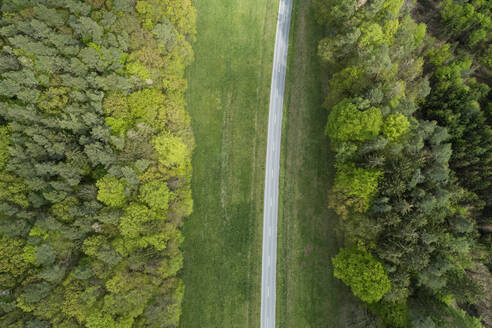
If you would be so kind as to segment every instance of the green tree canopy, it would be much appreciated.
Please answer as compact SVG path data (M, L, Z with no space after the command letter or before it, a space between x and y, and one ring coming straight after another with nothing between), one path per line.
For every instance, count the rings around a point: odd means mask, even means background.
M408 121L407 117L400 113L392 114L386 117L382 130L383 134L390 140L395 141L399 139L399 137L405 134L409 131L410 126L410 122Z
M376 194L378 186L378 180L382 173L381 171L364 169L362 168L357 168L353 165L345 165L338 167L338 168L335 180L335 188L342 188L348 196L355 197L361 199L367 210L368 209L371 198Z
M117 207L122 207L125 203L125 195L124 193L125 189L124 185L120 180L115 177L104 177L96 183L98 189L98 194L97 199L107 205Z
M372 107L362 110L360 108L352 99L344 99L332 108L328 117L328 120L325 131L328 136L334 140L339 142L346 141L364 141L376 137L380 132L383 122L383 117L381 112L378 108Z
M363 248L342 248L338 254L332 260L334 268L334 276L341 280L351 288L354 294L367 303L378 302L389 290L391 285L387 275L381 263Z
M0 1L0 206L0 327L176 327L179 323L183 286L178 276L183 263L180 247L183 239L180 229L184 219L192 210L191 187L191 155L194 142L183 94L187 86L184 71L194 58L190 43L194 39L196 14L191 0L104 0L22 1Z

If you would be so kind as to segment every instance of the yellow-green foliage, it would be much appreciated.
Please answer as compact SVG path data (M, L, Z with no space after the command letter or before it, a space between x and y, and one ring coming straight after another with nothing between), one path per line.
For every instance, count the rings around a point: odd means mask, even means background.
M63 107L67 105L69 101L68 88L64 87L52 87L54 88L49 88L46 92L42 94L39 100L38 104L39 108L45 111L50 114L55 114L60 113L63 109Z
M28 208L29 202L27 196L28 189L26 185L22 183L20 179L11 174L5 172L0 169L0 200L12 203L24 208ZM9 157L8 150L1 151L0 149L0 154L3 158L3 160L7 161ZM2 164L5 165L5 162Z
M185 174L190 162L190 151L186 144L178 137L170 135L161 135L153 139L153 145L158 155L158 160L162 170L164 171L168 169L175 169L178 174Z
M89 0L85 1L32 2L4 3L5 15L0 16L0 48L15 49L0 52L0 209L0 290L9 290L9 296L1 299L0 324L8 323L9 327L87 327L91 328L178 327L183 291L182 281L176 277L183 264L180 246L183 240L179 227L192 208L190 178L193 137L183 94L188 86L183 73L194 57L190 42L194 40L196 14L191 0Z
M390 289L391 285L388 276L380 262L364 249L358 248L342 248L338 254L332 260L334 268L334 276L341 280L351 288L353 293L363 301L369 303L378 302Z
M30 204L27 197L28 187L17 177L4 171L5 167L10 156L8 148L10 144L10 134L8 126L4 126L0 128L0 200L7 201L22 207L25 208Z
M10 144L10 135L9 130L7 126L1 126L0 129L0 170L3 170L6 164L9 157L9 152L8 148Z
M98 251L107 241L107 240L104 236L100 235L94 235L96 236L91 236L86 239L85 240L83 244L83 249L84 253L88 255L95 256L97 255Z
M160 127L163 122L166 122L166 115L167 109L165 103L166 97L159 89L144 89L130 94L128 98L128 106L131 117L129 118L137 121L141 120L145 121L149 126Z
M23 259L26 263L35 264L36 262L36 248L32 245L26 245L23 250L23 255L22 253Z
M125 247L129 250L137 248L145 248L151 245L158 250L162 250L166 248L167 241L171 238L171 234L176 228L171 224L163 223L164 217L163 215L153 211L143 204L134 203L125 209L125 214L121 217L121 221L119 227L121 234L124 238Z
M10 287L14 287L17 279L21 277L28 268L30 263L34 263L30 261L31 257L24 255L23 247L25 242L21 239L15 238L9 238L5 236L0 236L0 286Z
M390 19L391 18L395 18L399 15L400 10L404 3L404 0L387 0L383 2L383 6L382 9L380 13L381 16L389 14Z
M175 301L175 303L167 308L166 315L169 319L169 323L170 321L176 325L178 324L181 313L181 307L176 304L180 304L184 294L184 285L182 280L178 280L177 284L177 288L174 291L172 297Z
M115 177L105 177L98 181L97 181L96 185L98 188L98 192L97 199L107 205L115 207L121 207L126 203L125 196L125 187L123 183L119 179Z
M127 70L129 74L138 76L141 79L148 79L150 78L150 74L146 67L144 65L137 61L138 62L130 62L126 64L126 70Z
M400 25L399 20L397 19L392 19L394 20L390 20L386 21L383 27L383 30L385 35L385 39L387 39L390 43L394 41L394 37L397 32Z
M116 91L108 94L105 98L103 104L103 108L107 116L105 118L106 123L111 127L113 134L118 135L124 134L132 125L132 121L129 116L129 110L127 101L126 97L123 93Z
M350 196L350 187L343 187L339 185L334 187L333 187L328 196L328 206L334 210L340 218L345 220L349 219L350 215L354 213L363 213L367 211L367 204L364 199Z
M106 313L102 313L98 312L99 313L94 313L90 315L87 319L86 328L98 328L102 327L113 328L131 328L135 319L129 318L121 318L115 321L110 314Z
M165 181L156 180L145 184L141 185L139 195L139 200L145 203L151 208L157 210L167 210L170 196L170 192L168 187Z
M153 88L149 88L134 92L127 96L117 92L111 94L105 99L103 107L108 116L105 118L106 122L112 129L113 134L118 135L123 134L136 124L140 122L144 122L149 125L160 129L164 128L167 121L167 115L169 111L170 104L163 92L158 89Z
M335 179L335 188L338 188L342 190L349 196L361 199L366 210L368 209L371 199L377 191L379 177L381 176L382 172L378 170L371 170L362 168L358 168L351 164L338 167Z
M361 36L358 42L358 46L362 48L370 46L377 46L385 42L385 36L383 32L382 28L379 24L375 23L368 23L361 26Z
M121 221L119 226L121 232L123 236L131 238L137 238L140 234L149 233L153 232L152 222L160 219L156 212L151 211L148 207L142 204L134 203L125 209L125 214L121 217ZM146 223L151 223L147 225Z
M114 91L107 94L104 99L103 106L105 113L109 116L118 118L122 117L126 117L128 114L128 105L126 100L126 96L120 91Z
M397 140L408 131L410 127L410 123L407 118L407 117L400 113L395 113L397 114L392 114L388 116L385 120L382 130L384 135L389 139L393 141Z
M76 280L66 281L66 284L64 302L62 305L61 309L65 315L74 319L81 323L85 322L86 318L91 312L91 306L95 305L96 297L100 290L98 287L93 287L85 288L83 284Z
M341 102L334 106L329 115L325 131L334 141L361 141L373 138L378 135L383 124L383 117L381 111L375 107L371 107L363 111L358 109L356 104L355 104L349 99L344 99Z
M187 37L191 37L193 38L196 33L195 27L196 19L196 12L191 0L147 0L145 1L137 1L136 7L137 11L141 16L143 21L143 26L148 30L152 30L156 23L164 18L171 22L179 32Z
M34 237L38 236L44 239L48 238L49 234L48 233L37 226L33 226L29 232L29 236L33 236Z
M158 269L158 271L164 279L175 275L180 269L183 265L183 257L181 253L178 253L177 255L170 258L164 259L161 263Z
M124 134L131 126L132 122L129 120L123 117L118 118L110 117L106 117L105 120L106 124L111 128L113 134L118 135Z

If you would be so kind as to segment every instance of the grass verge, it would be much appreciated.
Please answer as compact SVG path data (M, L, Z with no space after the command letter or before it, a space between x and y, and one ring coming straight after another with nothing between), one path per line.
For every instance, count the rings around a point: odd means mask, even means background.
M344 327L345 316L352 297L346 287L332 276L331 257L335 256L342 243L335 230L338 219L333 211L329 210L327 206L328 191L332 184L334 173L333 156L329 149L329 141L324 134L327 112L322 107L322 85L319 59L317 55L317 43L321 36L321 30L315 21L310 0L294 0L294 13L291 30L286 93L285 117L283 131L281 164L278 255L277 274L277 326L282 328L295 327L331 328Z
M188 71L189 90L186 96L196 140L196 147L193 157L193 174L192 183L195 212L185 222L184 229L185 241L183 246L185 260L183 274L185 293L180 326L185 328L230 327L259 327L261 290L261 250L264 173L267 131L268 106L278 1L258 0L196 0L198 38L194 46L196 61Z

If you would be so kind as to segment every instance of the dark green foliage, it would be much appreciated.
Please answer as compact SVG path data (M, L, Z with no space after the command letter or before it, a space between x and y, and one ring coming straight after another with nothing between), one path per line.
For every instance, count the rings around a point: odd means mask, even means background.
M467 1L445 0L442 4L442 8L440 12L443 25L448 35L475 51L485 51L485 47L492 41L492 17L490 13L492 9L491 1L483 0Z
M431 79L432 91L423 104L422 113L426 118L435 120L441 125L447 127L453 152L449 163L452 170L457 174L460 184L476 194L483 201L483 205L478 204L479 207L484 205L488 207L492 206L491 190L492 182L492 128L487 124L485 115L480 107L480 103L488 91L488 86L478 83L473 79L466 79L466 73L469 69L471 62L466 60L462 61L454 58L448 47L430 52L430 60L433 64L434 71ZM447 54L441 59L443 53Z
M428 67L432 75L433 91L425 101L425 115L437 120L444 126L448 127L453 145L453 154L450 161L450 166L456 174L458 182L469 190L466 201L476 220L479 234L478 243L474 250L475 255L474 260L476 266L482 267L481 261L490 270L479 276L488 276L488 279L480 279L486 288L489 284L492 256L491 176L492 108L492 74L492 5L490 1L465 1L447 0L440 3L437 12L441 23L436 30L436 38L452 40L453 46L446 44L439 47L430 42L429 63ZM484 304L491 302L484 296L477 303L477 297L461 290L460 301L475 313L483 317L483 321L486 326L491 326L490 311ZM474 293L482 287L470 284L469 278L459 282ZM453 222L458 229L468 229L462 222ZM454 289L459 286L454 284Z
M195 13L190 1L61 0L3 1L0 22L0 199L0 327L177 327L184 285L177 276L183 260L179 247L183 238L179 229L185 216L190 215L192 204L190 186L192 137L183 97L186 86L184 70L193 58L189 40L194 38ZM153 10L150 18L141 11L146 5ZM149 31L147 17L154 26Z
M480 323L480 319L469 315L466 312L455 306L451 306L442 301L438 300L425 291L419 291L419 297L411 301L409 305L411 310L410 311L411 325L416 328L425 327L445 328L449 327L464 328L483 328L484 326Z
M379 303L375 303L370 305L371 310L379 316L382 320L388 327L401 328L408 328L410 320L409 315L409 311L407 305L404 303L381 302Z

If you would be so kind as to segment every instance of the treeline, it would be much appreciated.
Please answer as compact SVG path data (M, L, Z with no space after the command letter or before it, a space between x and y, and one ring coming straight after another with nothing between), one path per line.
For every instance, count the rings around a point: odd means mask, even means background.
M184 219L192 210L190 183L191 170L190 157L194 142L183 95L187 85L183 71L193 58L190 42L195 37L195 12L189 0L15 0L1 2L0 39L0 326L12 328L79 327L97 328L148 327L177 327L179 320L184 286L178 274L184 259L179 247L183 239L180 229Z
M486 85L462 79L472 63L450 56L448 46L436 47L427 37L425 24L417 24L411 16L412 5L401 0L316 0L317 21L325 27L326 37L320 41L318 50L323 63L323 73L329 76L324 105L329 111L326 133L330 138L335 157L336 176L328 204L339 214L346 245L333 260L334 275L345 282L370 311L364 318L366 327L482 327L480 319L465 312L486 297L483 282L473 274L477 264L488 253L478 243L477 216L490 199L492 135L480 106L482 99L489 91Z

